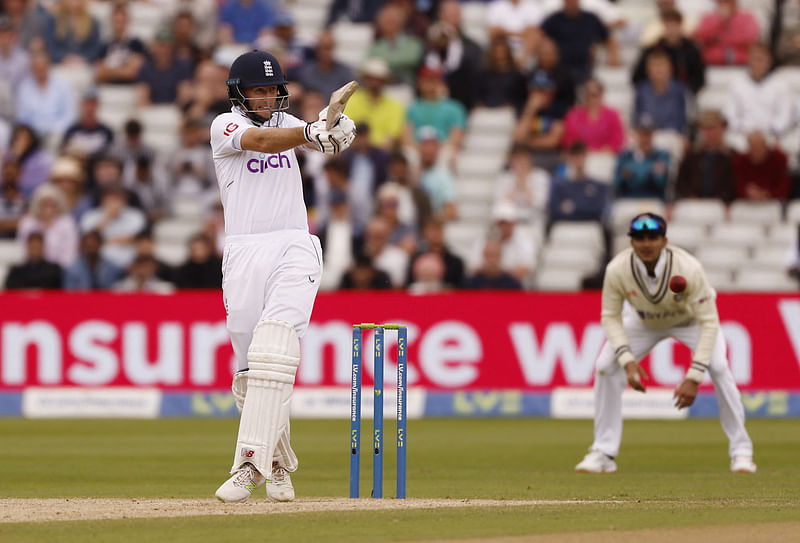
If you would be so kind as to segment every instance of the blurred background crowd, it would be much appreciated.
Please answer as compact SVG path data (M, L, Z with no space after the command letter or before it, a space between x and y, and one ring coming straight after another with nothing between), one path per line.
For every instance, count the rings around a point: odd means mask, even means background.
M632 215L644 210L662 213L671 221L668 238L698 255L718 290L786 290L797 289L800 174L800 0L182 0L0 0L0 284L8 288L110 289L167 293L177 288L220 288L223 217L209 144L209 126L215 116L230 109L225 81L232 59L253 47L274 53L290 79L290 113L314 121L333 90L354 78L362 84L345 111L359 126L351 149L333 158L313 152L299 152L311 231L321 237L326 259L321 289L409 289L415 292L467 289L575 290L600 287L607 259L626 245L625 229Z

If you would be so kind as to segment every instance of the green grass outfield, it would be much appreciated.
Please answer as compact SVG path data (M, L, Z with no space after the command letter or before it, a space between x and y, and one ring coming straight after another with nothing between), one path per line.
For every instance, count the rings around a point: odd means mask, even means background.
M562 421L535 419L427 419L408 422L408 494L410 498L589 501L594 502L492 507L335 511L308 513L239 515L0 524L0 541L240 541L244 540L338 542L422 541L555 533L769 523L800 520L800 420L750 420L747 424L756 446L757 475L732 475L728 470L727 443L717 420L659 421L627 421L617 475L587 475L572 472L591 441L592 421ZM0 518L3 512L3 498L62 498L85 497L147 498L209 498L227 475L238 425L235 419L97 420L38 420L0 419ZM292 422L293 442L302 466L293 478L298 498L348 496L348 420ZM394 494L394 446L386 441L384 494ZM362 495L369 495L371 472L370 444L362 448ZM253 498L269 506L261 488ZM371 421L365 421L364 435L370 437ZM391 436L394 426L387 421L386 434Z

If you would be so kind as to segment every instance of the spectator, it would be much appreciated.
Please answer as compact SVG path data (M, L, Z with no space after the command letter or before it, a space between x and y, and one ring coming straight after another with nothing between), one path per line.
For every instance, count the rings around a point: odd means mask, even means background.
M534 240L517 228L518 217L515 206L509 202L501 202L493 207L491 216L493 223L489 235L476 241L472 248L467 268L473 273L480 269L485 247L492 240L496 240L500 243L501 251L501 268L523 284L529 279L536 266L536 249Z
M593 50L597 44L605 43L608 54L608 63L613 66L620 65L618 46L613 36L599 18L594 14L581 9L580 0L564 0L563 9L554 13L545 19L541 26L544 33L557 43L560 54L561 60L570 71L576 83L581 84L591 76L593 60Z
M329 219L319 228L318 233L323 251L324 264L323 269L323 274L320 284L320 290L334 290L340 285L347 270L353 266L356 249L360 249L363 243L363 238L355 234L347 194L336 189L328 194Z
M533 157L530 148L521 144L515 144L510 151L508 162L508 169L502 173L495 183L494 200L494 206L499 205L503 202L510 202L515 206L516 214L520 222L544 228L546 222L547 206L550 190L551 179L549 173L542 169L534 166Z
M258 0L225 0L220 4L219 31L219 43L224 44L238 43L243 44L253 44L258 40L270 35L275 25L277 13L269 2Z
M170 266L155 256L155 243L153 238L151 232L147 230L143 230L134 237L135 257L148 257L153 258L156 262L156 277L162 281L172 283L174 279L175 270Z
M413 280L413 271L416 261L423 255L435 254L439 256L444 266L444 271L442 279L444 285L453 288L460 287L464 279L464 265L463 260L452 252L445 243L444 224L440 219L432 218L425 225L423 231L423 237L419 244L415 253L410 262L408 278L409 285Z
M0 15L0 79L4 79L10 84L12 91L16 91L23 79L28 76L30 59L28 53L22 45L20 40L18 31L9 17L5 15Z
M202 61L208 57L209 52L202 49L197 42L197 24L191 11L187 9L182 9L176 13L169 28L173 37L174 56L178 60L186 62L194 68Z
M514 62L511 49L506 39L502 37L492 38L483 66L477 72L474 82L470 87L474 87L474 102L477 106L493 108L502 107L512 107L518 115L521 112L527 99L527 85L525 77Z
M214 253L212 241L203 233L198 233L189 240L189 260L175 270L175 283L178 288L197 289L219 289L222 285L222 260Z
M163 281L156 276L157 263L153 257L142 255L136 256L128 269L128 276L114 284L114 290L122 292L139 292L157 294L171 294L174 290L174 286L170 283Z
M122 270L101 256L100 251L103 242L102 237L97 231L90 231L83 234L80 241L79 255L75 262L65 271L63 287L67 290L85 290L108 289L121 278L123 274Z
M222 66L211 60L203 60L197 65L192 82L192 96L183 108L184 118L189 120L206 122L210 127L210 120L222 113L230 111L231 105L227 92L225 82L227 78L227 70Z
M386 0L333 0L330 4L326 25L326 27L340 21L345 21L353 23L372 23L377 17L380 10L384 4Z
M450 287L444 283L445 270L445 266L441 256L437 253L430 252L419 255L414 261L411 266L411 281L408 287L409 291L415 294L428 294L440 292Z
M24 214L25 208L25 202L15 180L13 179L10 170L15 167L18 171L19 165L14 161L7 161L2 164L3 174L3 180L0 184L0 239L7 239L16 237L16 233L19 222Z
M748 147L746 153L733 153L733 164L734 180L737 198L751 200L766 200L771 199L788 200L790 192L791 182L789 176L787 156L779 148L769 146L765 134L759 131L753 131L747 137Z
M624 150L618 157L614 178L613 187L615 198L655 198L665 201L669 170L670 156L666 151L653 147L653 133L655 129L655 124L647 114L639 117L634 133L634 143L631 149Z
M611 30L621 29L627 25L622 11L613 0L581 0L581 9L594 14ZM563 7L563 0L543 0L545 17L557 11Z
M780 17L780 25L777 31L777 41L775 50L777 62L781 65L790 65L795 66L800 65L800 3L796 0L784 0L782 3Z
M413 253L415 247L417 243L417 232L415 226L412 222L406 222L400 219L398 211L401 195L401 188L397 185L393 183L385 183L377 193L376 202L376 211L375 216L383 219L389 231L388 240L387 242L404 250L409 254Z
M405 117L405 108L400 102L385 93L385 88L390 75L388 64L382 59L378 58L369 58L363 65L361 69L361 78L362 86L353 94L344 111L356 124L365 123L370 127L370 141L371 145L390 151L399 146L403 132Z
M644 49L637 60L633 75L633 84L639 84L647 81L647 63L650 55L658 51L665 51L669 56L672 67L672 73L674 78L685 85L694 95L705 85L705 64L700 51L696 44L684 34L684 30L682 25L683 17L679 11L672 9L662 13L664 35L653 44Z
M277 43L277 48L283 51L283 57L280 63L287 73L290 80L294 80L294 73L305 61L308 53L306 44L304 39L298 36L295 28L295 21L292 15L287 12L282 12L277 15L276 24L274 31L274 37Z
M156 155L155 150L143 141L142 132L143 129L141 123L135 119L129 119L125 124L123 128L124 141L113 144L111 149L108 154L118 160L121 166L126 186L132 186L138 159L144 156L152 162L155 161Z
M63 151L75 156L85 159L105 152L111 146L114 136L112 130L98 119L97 113L99 104L97 89L91 88L84 94L80 108L80 114L76 122L66 130L61 146Z
M505 270L501 264L503 251L501 241L490 237L483 246L481 264L476 271L467 277L463 285L467 289L484 289L517 290L522 289L522 284L516 277Z
M375 266L371 258L365 255L357 255L353 266L347 270L343 277L339 288L344 290L387 289L393 288L390 276L384 271Z
M442 150L436 129L429 126L423 126L418 131L420 166L420 187L425 191L429 198L433 214L444 221L454 220L457 216L457 208L455 202L455 186L454 175L449 166L448 156Z
M101 48L95 67L95 79L96 83L130 84L134 83L144 62L146 52L144 44L138 38L129 35L129 23L128 8L126 4L115 3L112 8L110 23L111 37Z
M94 206L99 205L104 191L109 187L119 188L124 192L127 204L140 209L142 205L137 193L127 188L123 182L123 178L122 163L114 155L106 154L95 158L91 165L91 176L90 180L92 188L89 192ZM131 179L131 186L135 186L135 172Z
M727 94L727 101L724 108L724 115L729 121L729 137L733 136L741 148L747 134L757 129L777 138L789 131L795 120L794 104L796 99L796 94L781 76L772 72L772 56L767 46L759 43L751 46L748 60L748 73L739 75L729 86Z
M439 140L445 148L445 152L449 157L453 157L461 145L466 127L467 116L466 111L462 105L446 95L447 91L442 72L428 67L422 67L419 72L418 83L419 96L408 109L405 133L405 143L415 148L418 143L419 128L429 126L435 128Z
M366 226L363 254L369 258L376 268L385 272L390 278L392 288L401 288L404 283L409 259L409 255L405 250L389 241L392 232L391 227L383 217L373 217ZM355 266L359 265L358 258Z
M548 207L549 228L553 224L560 221L594 221L603 224L605 220L609 202L609 192L608 185L591 178L585 172L587 149L584 144L578 142L572 144L566 154L566 160L553 179Z
M643 47L648 48L656 44L667 33L665 16L669 12L676 12L683 13L681 24L681 32L686 36L692 36L699 20L694 17L685 9L681 9L680 3L676 0L655 0L658 16L653 20L648 21L644 26L640 33L639 41ZM693 3L692 8L697 6L696 0L689 0L682 3L686 4ZM713 0L704 0L704 3L713 3ZM696 13L695 9L692 9L690 13Z
M541 39L537 51L537 66L533 71L528 81L531 94L534 90L547 91L544 95L538 96L537 101L538 106L536 110L540 117L552 119L563 119L569 110L576 104L576 85L568 69L563 66L560 59L558 47L554 41L546 37Z
M694 34L694 38L701 48L706 64L713 65L745 65L748 57L748 48L758 40L760 35L759 26L754 16L750 12L739 9L737 0L716 0L717 6L716 10L703 16Z
M126 194L123 188L117 185L111 185L104 188L101 198L99 207L88 210L81 219L80 225L83 232L98 230L104 239L104 244L101 250L101 254L115 265L124 269L128 267L136 256L136 250L133 242L136 235L143 230L146 225L146 218L141 211L126 204Z
M361 236L374 210L375 202L375 188L365 184L354 185L350 182L348 165L340 156L327 161L323 167L328 184L328 190L319 195L320 201L327 201L329 192L337 191L347 195L350 212L353 222L353 229L356 235ZM323 224L327 222L329 214L326 204L316 206L317 213L315 219L318 224Z
M545 13L539 3L520 0L495 0L489 4L486 15L490 39L502 38L507 39L513 52L513 57L518 66L522 69L527 69L534 53L537 41L540 35L539 26L545 18Z
M15 265L10 268L5 284L6 290L19 289L60 289L62 282L62 270L59 265L46 260L44 254L44 242L42 234L38 232L31 232L26 239L26 260L21 264Z
M688 151L681 162L676 181L676 198L717 198L729 204L735 197L734 177L732 155L724 142L727 123L724 116L717 110L705 110L699 117L699 135L696 148Z
M76 118L76 105L72 87L67 81L58 75L51 72L50 58L43 52L34 52L31 56L31 75L21 82L17 94L17 121L30 126L42 137L54 136L60 139L66 129L74 123Z
M333 54L335 47L334 34L330 31L322 31L317 39L314 50L315 54L314 59L305 62L297 69L295 78L304 88L313 90L322 94L324 101L328 102L332 93L339 88L355 78L351 69L343 63L336 61Z
M192 95L191 80L193 73L193 68L190 62L176 58L172 35L168 30L162 30L157 33L150 45L150 57L146 60L139 73L137 80L137 98L139 106L145 106L153 104L174 104L180 106L188 103Z
M404 83L413 84L416 70L420 63L423 53L423 46L419 38L408 34L404 31L405 22L402 8L394 3L390 3L382 7L378 14L376 21L376 39L370 47L366 58L377 57L386 61L393 81L397 83Z
M46 16L43 34L48 55L55 64L90 64L99 58L102 47L99 25L89 12L88 7L88 0L64 0L53 4L51 13Z
M615 154L619 153L625 142L624 126L618 112L603 103L604 86L597 80L591 78L583 85L581 105L577 105L570 110L564 120L564 133L562 144L563 148L570 148L575 142L583 142L590 151L607 151Z
M433 213L430 198L426 192L420 186L419 176L414 174L405 156L401 153L394 153L390 157L387 168L387 182L396 184L400 189L400 198L398 212L398 216L402 220L416 225L417 230L421 231L424 224L433 217Z
M33 48L40 49L44 47L44 43L41 37L44 29L44 11L38 6L39 2L34 2L27 0L3 0L2 5L4 13L10 20L12 24L18 31L21 44L25 49L30 50Z
M45 259L66 268L72 264L77 256L79 236L77 226L67 207L63 193L54 185L47 183L37 188L33 195L28 213L22 217L19 223L17 233L17 239L24 242L33 231L43 234Z
M66 208L77 224L83 213L92 207L92 202L91 198L84 190L84 172L81 163L77 160L68 156L62 156L56 160L50 172L50 182L61 190L64 197Z
M680 134L685 133L687 121L687 102L686 98L687 90L685 86L673 78L671 61L667 51L653 51L647 58L646 64L647 80L637 85L634 112L634 118L638 119L646 114L652 119L656 129L673 131Z
M35 189L47 180L52 166L52 157L42 148L40 138L29 125L17 124L12 131L8 154L4 160L13 160L18 163L19 167L18 187L26 201L30 198Z
M218 29L218 0L178 0L166 2L168 6L175 15L184 12L190 13L194 22L193 38L196 44L205 54L217 45Z
M339 156L347 168L347 174L351 192L358 195L366 200L364 203L367 207L372 201L378 189L386 180L389 155L384 149L370 145L370 126L361 122L357 127L356 136L351 146Z
M173 200L169 196L169 181L164 177L161 169L156 167L148 156L139 156L136 161L136 166L132 182L127 188L141 206L147 217L148 222L153 223L166 217L169 211L169 202ZM198 197L200 195L192 195Z
M170 179L168 183L155 189L160 191L170 200L180 197L194 196L208 202L218 191L212 156L208 151L210 143L210 126L201 120L187 120L181 130L181 145L174 153L170 160L169 175Z

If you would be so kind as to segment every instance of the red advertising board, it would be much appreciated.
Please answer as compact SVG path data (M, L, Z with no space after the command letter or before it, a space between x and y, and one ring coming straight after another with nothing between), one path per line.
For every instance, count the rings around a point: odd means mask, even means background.
M301 386L347 386L350 379L351 325L358 322L401 322L409 329L409 384L435 390L493 389L547 390L555 386L586 386L592 383L594 359L605 338L599 321L600 293L559 294L482 292L421 296L398 292L323 293L318 297L311 325L303 340L303 357L296 381ZM0 296L0 389L10 390L33 386L153 386L169 390L196 389L228 389L233 366L232 353L224 323L224 311L220 293L187 292L170 296L109 294L9 293ZM734 375L742 389L800 389L800 296L722 294L718 303ZM686 348L662 342L645 362L654 385L672 386L681 380L690 357ZM393 363L394 334L387 331L386 351L389 364ZM369 353L372 334L365 334L364 352ZM371 375L367 362L366 381Z

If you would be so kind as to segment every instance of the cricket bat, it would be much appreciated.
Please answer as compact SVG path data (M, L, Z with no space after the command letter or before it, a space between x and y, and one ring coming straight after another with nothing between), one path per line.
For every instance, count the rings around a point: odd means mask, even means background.
M326 122L326 129L331 130L340 117L349 99L358 87L360 85L355 81L351 81L332 93L328 107Z

